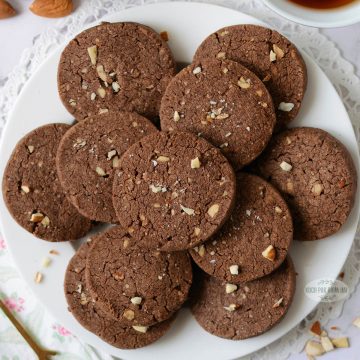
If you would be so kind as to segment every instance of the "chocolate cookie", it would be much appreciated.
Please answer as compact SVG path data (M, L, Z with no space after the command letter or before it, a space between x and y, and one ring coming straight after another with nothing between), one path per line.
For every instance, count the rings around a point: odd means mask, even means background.
M124 327L117 321L110 319L106 313L93 301L86 287L85 278L85 267L86 259L90 245L87 241L78 250L69 263L65 274L64 289L69 309L76 319L88 330L92 332L113 346L124 349L132 349L142 347L154 342L164 335L171 325L173 318L151 326L142 326Z
M192 279L192 271L191 264L188 254L184 252L176 252L167 254L156 251L151 251L136 246L136 241L127 234L121 227L117 226L97 236L93 241L87 257L85 275L87 288L101 309L124 326L131 326L135 325L146 326L169 319L181 306L187 298Z
M168 251L173 251L191 248L208 239L221 227L230 214L233 207L235 196L235 175L230 165L220 151L204 140L191 133L183 132L161 132L152 134L143 138L127 150L121 159L119 171L114 179L113 196L113 204L120 222L132 235L141 246Z
M104 23L86 30L76 36L66 47L62 53L58 69L58 87L61 100L69 112L78 120L112 110L119 111L134 111L150 118L157 116L159 111L161 98L170 80L175 73L175 63L170 50L165 41L151 28L140 24L124 22L122 23Z
M295 271L291 259L288 257L280 267L274 272L269 275L253 281L239 285L230 284L208 275L204 273L199 274L200 278L197 287L192 294L191 303L191 309L193 314L200 325L208 332L214 335L225 338L235 340L244 339L259 335L267 331L275 325L284 317L292 302L296 284Z
M227 60L222 61L210 60L198 60L180 72L170 83L162 100L160 113L161 125L162 130L187 130L199 135L221 149L224 154L232 163L238 169L249 163L263 151L272 134L276 119L271 97L262 82L250 71L238 63Z
M199 267L209 274L223 280L235 283L250 281L270 273L280 266L286 257L293 235L292 219L287 204L275 188L271 185L257 176L244 173L237 173L237 198L235 208L230 218L222 228L211 240L190 251L192 257Z
M77 239L85 235L91 229L91 222L77 212L74 206L67 200L57 177L55 159L58 146L61 138L71 126L64 124L50 124L38 128L30 132L18 142L7 164L3 177L3 197L10 213L19 225L39 238L49 241L61 241Z
M255 170L263 177L272 183L281 193L289 205L294 221L294 238L298 240L314 240L321 239L337 232L345 222L353 206L357 185L357 174L350 155L344 146L336 139L328 133L322 130L314 128L294 128L283 132L274 137L266 150L256 163Z
M112 204L112 188L114 173L119 164L119 159L128 147L144 136L158 129L147 119L135 113L119 112L109 112L109 113L92 117L74 125L61 140L57 154L57 166L59 178L67 196L80 213L91 219L99 221L113 223L118 222Z
M274 30L254 25L236 25L223 28L212 34L204 40L197 50L194 57L195 61L199 61L205 58L227 59L237 61L255 73L264 83L272 96L277 113L278 128L285 125L295 118L301 106L307 84L307 75L306 66L299 51L289 40Z

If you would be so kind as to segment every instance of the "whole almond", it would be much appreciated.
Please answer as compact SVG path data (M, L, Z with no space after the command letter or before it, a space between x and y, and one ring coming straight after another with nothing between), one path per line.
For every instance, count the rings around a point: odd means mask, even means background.
M66 16L70 14L73 10L73 4L72 0L36 0L30 5L29 9L36 15L44 17L53 18L57 18Z
M4 0L0 0L0 19L5 19L13 16L17 13L16 12L12 6L6 1Z

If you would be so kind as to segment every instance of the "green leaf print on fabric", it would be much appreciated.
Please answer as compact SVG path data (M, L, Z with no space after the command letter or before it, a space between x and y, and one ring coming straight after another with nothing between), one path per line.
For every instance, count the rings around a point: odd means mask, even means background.
M24 340L20 334L14 327L10 326L10 327L0 333L0 343L23 344L24 342Z
M33 311L30 312L26 317L24 321L26 327L29 331L38 341L41 340L41 333L40 335L42 324L43 324L45 309L39 304L41 303L37 303Z
M12 279L20 277L15 269L15 268L8 266L1 266L0 269L0 283L4 283Z

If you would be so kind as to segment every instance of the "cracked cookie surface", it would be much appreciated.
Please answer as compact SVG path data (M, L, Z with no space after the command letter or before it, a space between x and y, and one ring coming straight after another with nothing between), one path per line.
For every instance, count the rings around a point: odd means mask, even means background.
M87 289L85 281L85 269L86 259L91 243L86 242L82 244L70 261L65 274L64 289L69 309L73 315L79 322L83 326L110 344L119 348L126 349L133 349L145 346L157 340L167 332L174 318L162 322L149 327L145 326L141 326L140 328L126 327L122 325L117 321L110 318L92 299Z
M134 143L144 136L156 131L156 127L147 119L135 113L121 112L108 112L110 113L95 116L75 124L64 136L61 141L57 153L57 168L60 181L68 198L81 214L93 220L111 223L118 222L112 203L112 188L114 173L119 165L119 160L122 154Z
M189 131L199 135L218 147L237 170L249 163L261 153L270 139L275 123L275 113L271 97L263 83L250 71L238 63L230 60L217 61L213 60L199 60L190 65L174 77L167 88L161 103L160 116L162 130L168 131L177 130Z
M194 57L195 62L205 58L224 58L239 62L257 75L263 81L270 93L273 99L276 111L277 123L277 128L281 128L295 118L301 106L307 84L307 75L306 66L300 53L294 45L277 31L259 26L246 24L248 25L238 25L222 28L217 31L204 40L197 50Z
M184 250L203 242L213 235L223 224L229 216L234 204L236 182L234 173L232 168L221 152L206 141L193 134L185 132L161 132L152 134L142 139L127 150L121 159L119 170L114 179L113 196L113 203L120 222L132 235L140 246L168 251Z
M135 23L126 22L122 23L104 23L84 31L71 40L62 53L58 69L58 88L60 97L65 107L79 121L87 117L113 110L118 111L133 111L153 119L158 115L161 98L170 80L175 73L175 62L168 46L155 31L149 27Z
M200 271L197 274L198 279L194 279L198 285L191 295L191 309L194 316L198 323L208 332L214 335L225 338L235 340L245 339L259 335L267 331L275 325L284 317L292 302L295 291L296 281L295 271L290 256L283 263L276 271L262 278L235 286L227 283Z
M353 206L357 185L357 179L356 170L350 155L344 145L330 134L322 130L314 128L294 128L283 132L274 137L265 151L254 165L255 172L272 183L280 192L288 203L294 222L294 239L299 240L314 240L321 239L337 232L345 222Z
M293 235L293 231L291 215L287 205L279 193L273 186L257 176L244 173L237 173L237 197L235 207L229 219L221 229L212 239L190 251L192 257L199 267L209 274L218 278L235 284L253 280L266 275L278 268L286 257Z
M192 269L190 259L186 252L165 253L141 248L137 246L135 240L126 233L119 225L96 236L93 240L88 253L85 272L86 286L100 308L124 326L148 326L168 319L180 308L187 298L192 281Z
M66 198L58 178L55 161L56 152L61 139L70 126L65 124L50 124L38 128L30 132L18 142L8 162L4 172L2 185L4 199L9 211L18 224L37 237L49 241L61 241L77 239L85 235L91 228L91 221L79 214L76 209Z

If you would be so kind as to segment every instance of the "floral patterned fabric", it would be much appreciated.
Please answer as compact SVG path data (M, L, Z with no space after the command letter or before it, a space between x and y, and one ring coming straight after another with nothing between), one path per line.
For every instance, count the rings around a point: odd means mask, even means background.
M84 344L75 336L52 317L37 301L17 272L14 267L4 239L0 238L0 285L1 297L7 307L20 321L38 343L47 348L53 350L57 350L61 353L52 359L63 360L93 360L97 359L107 360L112 358L105 354L101 354L97 352L89 346ZM33 360L37 357L28 345L4 314L0 310L0 360Z

